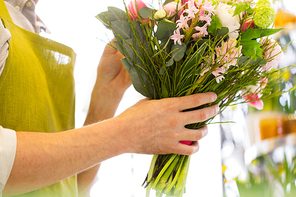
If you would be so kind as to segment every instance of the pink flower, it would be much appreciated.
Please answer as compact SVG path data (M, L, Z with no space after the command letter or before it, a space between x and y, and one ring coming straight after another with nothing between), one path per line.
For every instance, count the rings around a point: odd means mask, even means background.
M174 40L174 42L175 46L176 45L177 41L179 45L182 45L181 40L181 39L185 36L180 34L180 30L178 27L178 29L174 31L174 33L170 38Z
M267 63L263 68L264 71L268 71L273 68L277 66L281 61L284 55L280 46L275 41L271 39L272 40L267 41L268 43L268 45L263 48L263 56L267 61ZM265 42L264 40L261 40L260 43Z
M219 59L221 64L223 64L227 70L230 66L236 66L238 59L237 59L241 54L241 46L237 48L235 47L237 43L238 42L234 39L230 39L226 42L222 42L221 47L218 47L214 50L216 51L217 59Z
M178 12L178 18L180 17L183 11L183 9L181 3L173 2L171 2L167 4L163 7L166 11L168 15L168 16L172 16L176 14L177 10Z
M188 15L189 18L195 18L195 15L198 13L199 9L197 9L196 5L195 7L195 0L190 0L186 3L188 4L188 9L185 10L185 11Z
M189 29L188 22L189 21L188 17L187 17L182 14L180 17L180 19L176 21L177 23L177 28L180 28L188 30Z
M246 96L243 96L243 97L248 103L250 105L254 107L259 110L262 110L263 108L263 101L261 100L257 100L260 98L258 94L256 93L254 93L250 92L250 94Z
M210 25L211 20L212 22L211 16L205 13L205 11L201 11L199 14L199 20L202 21L206 21L207 23L205 24Z
M147 7L145 3L141 0L131 0L128 5L127 8L129 11L129 15L132 20L136 19L139 16L138 11L139 10L143 7Z
M225 77L221 74L223 74L227 71L226 70L224 66L223 66L216 68L212 73L216 78L216 82L218 83L224 79Z
M210 14L214 11L215 7L213 5L212 7L212 2L205 2L202 6L202 10L204 10L208 12Z
M197 26L196 25L195 30L200 32L201 35L208 35L207 28L207 24L206 24L202 27Z
M198 0L197 2L194 2L195 6L198 7L202 4L202 0ZM182 5L183 5L189 2L191 0L181 0Z

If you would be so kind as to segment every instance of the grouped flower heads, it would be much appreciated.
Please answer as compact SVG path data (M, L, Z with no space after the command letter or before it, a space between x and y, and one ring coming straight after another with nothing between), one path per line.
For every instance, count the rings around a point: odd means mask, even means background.
M158 99L170 97L179 97L196 93L215 92L218 97L214 103L207 104L203 107L218 104L221 112L228 106L235 104L247 102L258 109L263 109L263 103L260 99L271 93L269 84L275 84L279 78L269 78L283 70L276 68L282 57L282 50L279 44L269 37L282 29L272 29L274 18L274 10L268 0L260 0L256 3L251 0L166 0L156 9L149 7L141 0L131 0L124 11L114 7L109 7L107 11L96 16L106 27L112 30L116 39L112 44L125 56L122 60L123 65L130 74L131 80L136 90L143 95L152 99ZM175 197L181 197L185 190L186 179L189 163L189 157L182 155L155 155L152 160L151 167L144 185L147 189L147 197L151 188L157 191L158 196L164 195ZM186 125L187 129L198 129L209 123L212 119L202 122ZM180 141L184 143L191 145L191 142Z
M166 67L170 67L174 63L186 58L186 51L188 52L190 47L197 47L207 39L208 50L205 51L199 65L201 70L200 75L202 77L209 72L215 77L216 83L221 83L225 78L231 66L236 67L240 67L245 56L254 60L258 58L266 61L261 67L262 72L266 72L278 65L282 57L282 50L279 44L267 37L276 32L268 28L273 24L275 17L275 12L268 0L260 0L256 3L251 0L219 0L178 0L166 1L166 4L160 5L159 9L151 9L141 0L131 0L127 7L128 15L132 21L141 21L142 24L153 26L156 31L152 36L172 51L168 55L166 61L166 66L161 68L161 74L165 71ZM256 97L260 98L261 94L256 94L259 92L250 91L251 88L245 87L243 93L243 97L248 101ZM260 82L252 85L260 86ZM171 40L173 47L167 40Z

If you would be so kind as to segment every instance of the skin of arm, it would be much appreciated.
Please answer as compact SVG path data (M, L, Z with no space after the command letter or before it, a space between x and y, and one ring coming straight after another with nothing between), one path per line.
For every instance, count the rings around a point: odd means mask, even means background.
M129 75L123 66L121 60L123 57L117 50L108 45L105 48L97 70L97 78L92 94L88 114L85 121L84 126L108 119L113 117L120 102L125 91L131 84ZM77 179L78 183L78 187L79 197L85 197L90 196L90 190L96 180L96 176L100 166L99 164L78 174Z
M17 132L17 138L18 142L15 161L9 178L3 192L4 197L24 193L50 185L100 163L105 160L124 153L163 154L169 154L174 153L179 154L190 155L198 151L198 141L207 134L207 128L205 127L198 130L185 129L185 125L196 122L201 122L217 114L219 109L216 105L199 110L183 112L183 110L203 105L203 104L213 102L216 98L215 93L203 93L184 97L156 100L142 100L135 105L116 117L94 124L77 129L52 134L29 132ZM192 145L188 146L180 143L181 140L194 141Z

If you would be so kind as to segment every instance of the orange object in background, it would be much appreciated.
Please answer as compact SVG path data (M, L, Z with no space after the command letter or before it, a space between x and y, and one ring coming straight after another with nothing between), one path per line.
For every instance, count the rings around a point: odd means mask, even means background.
M296 21L296 16L293 14L280 9L277 12L275 22L275 28L283 27L291 23L295 23Z
M283 128L284 134L296 133L296 116L294 114L290 114L292 115L288 115L285 119L284 124L284 130Z
M263 140L270 138L281 136L283 134L284 126L283 128L284 118L281 116L277 116L273 117L270 117L262 118L259 123L260 135L260 139Z

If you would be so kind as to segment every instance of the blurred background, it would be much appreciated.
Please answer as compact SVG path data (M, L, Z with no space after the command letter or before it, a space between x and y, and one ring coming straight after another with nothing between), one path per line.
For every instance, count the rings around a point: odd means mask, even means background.
M234 121L235 123L219 125L215 124L209 126L209 134L200 141L200 151L192 156L187 183L185 197L199 197L218 196L232 197L256 195L261 197L277 197L296 196L296 152L295 148L296 140L295 92L290 92L276 98L267 100L262 111L257 111L246 105L242 105L230 108L216 118L213 122L226 121ZM99 13L106 10L108 6L114 6L123 9L123 0L101 1L86 0L82 1L74 0L43 0L38 3L36 10L39 16L50 30L52 34L42 33L42 36L50 38L73 48L77 55L75 71L76 89L76 127L81 127L84 122L88 108L91 93L96 77L96 69L105 46L114 36L94 17ZM147 175L152 155L125 154L110 159L102 163L98 176L98 180L90 192L92 197L102 196L107 197L121 196L128 197L145 196L145 190L141 185ZM284 45L291 43L286 49L285 56L280 66L284 67L296 63L295 39L296 35L296 0L271 0L277 12L275 27L282 27L286 29L274 37ZM131 86L126 92L115 115L120 114L127 108L133 105L143 97ZM274 91L285 88L287 89L296 84L296 69L284 74L285 78L282 82L273 87ZM157 1L145 0L157 8Z

